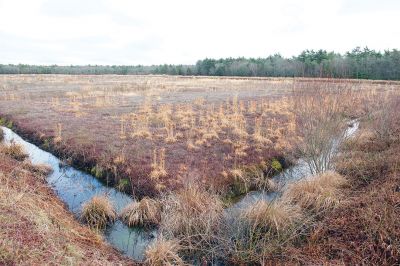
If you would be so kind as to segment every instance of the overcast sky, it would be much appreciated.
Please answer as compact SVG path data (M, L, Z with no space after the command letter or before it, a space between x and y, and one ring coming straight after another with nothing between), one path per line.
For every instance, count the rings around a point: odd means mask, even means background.
M400 48L400 0L251 0L201 0L197 1L181 0L0 0L0 63L57 64L146 64L193 64L199 59L229 57L264 57L278 52L285 56L291 57L306 49L323 49L344 52L358 46L365 46L382 51L389 48Z

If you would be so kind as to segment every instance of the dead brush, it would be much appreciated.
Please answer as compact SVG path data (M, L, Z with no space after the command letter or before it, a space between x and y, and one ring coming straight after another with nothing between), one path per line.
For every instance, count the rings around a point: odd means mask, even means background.
M162 202L163 209L162 214L160 228L161 233L170 239L179 239L183 249L189 254L204 255L206 256L213 252L215 238L220 224L222 220L223 210L223 204L217 195L207 191L195 185L190 185L176 192L166 195Z
M142 227L151 227L159 224L161 219L160 206L158 202L150 198L146 197L138 202L133 202L124 208L119 216L124 223L131 227L139 226Z
M347 179L339 174L334 172L329 171L306 180L304 180L291 184L284 193L283 198L284 198L293 203L297 204L303 208L317 213L334 208L339 205L342 199L342 195L340 188L347 184Z
M84 204L82 208L81 219L91 227L98 230L103 229L109 224L115 221L116 217L116 213L108 197L100 195L94 197Z
M4 133L2 128L0 126L0 141L1 143L4 139Z
M18 161L22 161L26 159L28 156L28 154L26 154L22 146L18 144L14 143L9 144L11 145L1 145L0 149L0 153L1 152L13 158Z
M166 240L162 236L147 248L145 254L146 258L145 262L147 265L162 266L167 265L165 266L180 265L186 265L183 260L179 257L178 253L181 248L177 240Z

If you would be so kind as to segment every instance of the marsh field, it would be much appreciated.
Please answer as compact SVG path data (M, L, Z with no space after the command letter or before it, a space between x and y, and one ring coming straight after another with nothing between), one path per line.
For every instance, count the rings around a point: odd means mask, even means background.
M259 78L217 77L86 75L1 75L0 80L0 122L30 142L55 155L63 162L95 177L105 186L112 187L130 196L133 202L117 213L107 195L97 195L83 205L78 220L99 232L118 219L129 227L157 231L156 235L144 252L143 262L152 265L212 264L216 265L326 263L399 263L400 233L398 221L400 197L398 187L400 111L400 82L309 78ZM26 163L17 150L2 145L1 156L10 156L21 163ZM287 177L286 173L300 164L307 169L305 176ZM0 255L8 253L12 261L14 253L1 242ZM236 207L248 195L255 195L253 200Z

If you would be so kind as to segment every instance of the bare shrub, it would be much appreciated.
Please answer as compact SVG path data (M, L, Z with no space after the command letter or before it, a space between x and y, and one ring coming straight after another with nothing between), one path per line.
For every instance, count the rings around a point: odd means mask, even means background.
M309 166L311 173L315 174L323 172L332 168L332 159L334 155L334 151L343 139L345 131L344 130L346 125L342 113L344 112L345 102L343 99L347 96L346 91L344 91L322 88L318 88L307 91L301 91L295 98L295 108L297 117L298 129L299 133L303 140L298 147L299 156L305 159Z

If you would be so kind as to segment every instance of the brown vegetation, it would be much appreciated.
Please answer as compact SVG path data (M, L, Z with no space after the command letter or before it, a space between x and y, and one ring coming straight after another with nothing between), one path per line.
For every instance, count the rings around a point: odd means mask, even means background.
M383 114L376 103L385 94L372 94L358 95L359 104L350 110L345 98L326 99L326 110L320 110L320 116L314 116L303 121L313 135L308 142L300 142L300 147L310 155L310 165L317 174L287 186L281 199L269 202L263 200L256 202L240 212L237 216L219 216L215 219L209 219L210 223L215 229L187 230L188 234L168 233L164 234L167 239L177 239L181 244L180 257L191 261L195 258L219 258L232 264L318 264L341 263L358 264L368 262L388 264L398 263L398 236L396 218L398 207L397 195L398 187L393 187L397 179L392 178L391 171L397 171L399 164L398 158L399 124L397 119L385 124L391 128L384 134L381 126L376 124L376 119L381 119ZM363 114L372 120L363 119L361 125L361 137L354 140L344 138L343 133L346 124L343 115L350 116ZM249 184L246 167L231 169L227 177L231 175L243 185ZM340 157L335 158L328 153L335 145L341 145ZM179 221L184 225L184 221L194 221L196 214L183 216ZM384 188L377 191L376 186L370 187L378 177L381 181ZM164 214L161 224L178 215L173 211L171 216ZM392 103L390 112L398 113L398 105ZM341 174L327 170L332 169L333 163ZM317 105L311 104L307 107L315 112ZM370 103L369 109L364 109L363 101ZM363 156L367 156L371 159L365 164ZM183 241L187 239L196 239L194 243ZM319 159L320 154L332 157ZM364 167L376 169L370 173ZM196 196L192 196L182 202L188 202ZM200 236L208 236L207 240L195 237ZM184 249L189 249L198 256L191 254ZM334 141L339 137L346 142ZM373 212L381 213L377 218ZM371 241L366 244L357 241ZM175 191L172 198L178 197ZM349 97L346 93L340 97ZM209 252L204 253L205 246ZM369 176L365 183L365 175ZM393 192L385 192L386 188ZM360 139L365 143L359 144ZM205 209L200 213L206 213Z
M145 227L151 227L159 224L161 219L160 214L160 204L156 201L150 198L145 197L138 202L134 201L124 208L119 216L122 221L129 226L134 227L134 226Z
M0 148L0 152L5 154L13 158L18 161L22 161L28 157L28 156L21 145L13 143L9 144L11 145L1 145Z
M223 206L221 201L218 196L213 193L209 192L198 186L191 184L179 190L174 193L170 193L164 197L161 203L163 207L160 228L161 234L168 239L174 239L178 240L181 246L181 253L190 256L194 256L198 257L203 255L207 257L211 256L215 252L214 248L217 240L218 229L222 220L223 212Z
M283 197L288 200L299 205L303 208L317 213L334 208L339 205L343 197L341 190L347 181L344 177L339 174L332 172L326 172L316 176L310 177L308 179L293 183L288 188L284 193Z
M146 261L145 261L148 265L157 266L170 266L174 265L181 266L186 265L183 260L179 257L178 253L181 247L176 240L166 240L160 237L152 244L147 248L146 253Z
M264 200L260 200L248 206L244 209L236 216L231 217L226 220L220 230L219 252L221 257L230 264L237 265L259 264L263 265L280 258L286 247L291 246L299 239L303 233L305 225L309 225L310 221L302 212L299 206L278 199L272 202Z
M53 170L50 165L44 164L33 164L29 161L24 161L22 165L21 166L22 168L34 173L42 176L46 176L50 174Z
M244 210L240 218L250 223L252 227L262 230L278 233L283 231L292 225L295 221L300 219L301 213L298 206L289 204L283 201L278 201L268 202L264 200L260 200L255 203Z
M116 217L116 213L112 204L107 196L98 195L94 197L83 205L82 209L81 218L83 222L87 223L90 227L98 229L103 229L109 224L115 221Z

